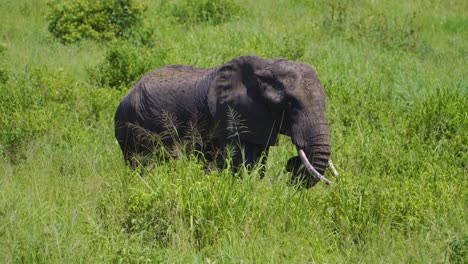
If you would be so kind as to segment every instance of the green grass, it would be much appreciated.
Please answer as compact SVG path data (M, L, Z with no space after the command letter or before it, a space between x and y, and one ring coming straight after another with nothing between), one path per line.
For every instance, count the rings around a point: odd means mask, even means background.
M45 0L0 1L0 184L0 261L4 263L23 262L46 263L156 262L179 263L195 262L218 263L465 263L468 258L468 133L466 64L468 48L466 1L355 1L261 1L239 0L231 15L229 5L222 7L225 17L214 22L198 20L212 15L192 15L196 19L185 25L176 15L197 10L193 1L147 1L148 10L144 15L144 26L127 38L112 42L86 40L73 45L63 45L48 32L47 16L51 9ZM293 187L283 166L295 150L288 138L282 137L268 159L266 177L260 181L257 169L249 174L241 171L242 179L226 170L205 173L203 166L190 156L160 165L142 176L125 168L118 145L113 136L113 114L120 99L130 87L124 85L153 67L166 64L191 64L206 67L218 65L240 54L256 54L269 57L284 57L307 62L314 66L327 92L327 112L333 139L333 158L342 178L331 188L320 184L309 190Z

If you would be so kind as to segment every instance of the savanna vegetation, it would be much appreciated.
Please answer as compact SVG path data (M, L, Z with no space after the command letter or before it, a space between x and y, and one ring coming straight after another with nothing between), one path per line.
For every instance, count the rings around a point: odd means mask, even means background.
M468 33L467 0L374 1L368 0L345 1L223 0L96 0L59 1L37 0L0 0L0 263L99 263L103 262L234 263L468 263L468 106L467 87ZM205 172L204 166L188 152L179 159L160 164L142 175L125 167L119 147L113 135L113 114L121 98L145 71L166 64L188 64L206 67L217 66L241 54L255 54L267 57L282 57L307 62L314 66L327 92L327 114L333 141L332 158L342 177L330 188L321 183L310 190L292 185L283 165L296 152L288 138L282 138L269 157L265 179L259 180L258 169L233 175L229 170Z

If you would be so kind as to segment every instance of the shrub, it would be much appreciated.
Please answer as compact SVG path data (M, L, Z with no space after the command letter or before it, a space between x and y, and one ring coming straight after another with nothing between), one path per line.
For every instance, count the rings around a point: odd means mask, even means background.
M53 70L47 67L27 69L24 73L20 73L10 77L5 84L0 84L0 127L0 144L13 151L17 146L26 141L43 135L46 131L54 126L53 120L59 116L63 116L66 111L72 107L75 100L74 85L70 85L71 80L65 76L61 70Z
M124 36L130 28L134 27L140 24L142 20L142 15L147 7L138 1L132 0L79 0L62 3L55 2L51 4L52 10L48 17L49 26L47 27L53 36L63 43L74 43L86 38L92 39L107 40Z
M191 25L202 23L207 23L215 25L229 21L235 17L240 13L241 7L237 3L232 0L184 0L171 6L170 12L175 18L177 22L182 24Z
M48 66L27 68L22 72L11 74L6 82L0 84L0 156L4 154L14 162L19 159L17 155L26 144L45 135L58 131L65 131L75 129L71 123L78 124L78 127L87 127L95 125L103 118L107 118L112 115L115 110L115 103L120 96L120 92L101 89L96 89L85 83L79 83L71 76L67 74L61 69Z
M162 60L164 55L163 53L154 52L152 55L149 49L144 47L138 46L125 41L118 41L113 43L107 52L104 60L96 66L88 70L91 80L101 86L109 86L115 88L127 88L131 85L142 75L151 68L153 64L160 64L158 63L153 63L153 59L157 59Z
M304 56L306 50L305 39L300 37L297 37L293 35L289 35L280 39L279 43L278 44L278 49L277 54L274 55L277 57L281 57L286 58L292 60L298 60L302 57Z

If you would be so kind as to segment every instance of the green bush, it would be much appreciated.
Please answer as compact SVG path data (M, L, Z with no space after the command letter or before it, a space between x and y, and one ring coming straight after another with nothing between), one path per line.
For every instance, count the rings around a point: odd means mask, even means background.
M278 50L276 54L275 53L275 57L281 57L286 58L292 60L298 60L302 57L304 56L306 49L306 42L304 38L302 37L297 37L293 35L289 35L280 39L280 40L278 44Z
M146 9L145 5L136 0L79 0L62 3L54 2L51 6L52 10L48 16L48 29L54 37L58 39L63 43L74 43L86 38L90 39L107 40L123 36L132 28L138 25L142 22L142 15Z
M60 115L72 107L75 100L75 94L73 93L74 85L70 85L71 81L65 76L61 70L52 70L46 66L40 68L26 69L25 71L9 78L7 82L0 85L0 127L0 144L7 147L9 149L13 149L20 144L30 139L43 135L44 132L53 127L53 119Z
M115 88L127 88L131 85L142 75L147 71L151 69L153 64L160 64L163 59L164 54L156 52L151 53L151 50L145 47L137 46L132 43L122 41L114 42L106 53L104 60L96 66L88 70L91 80L95 83L101 86L109 86ZM152 60L159 60L159 63Z
M191 25L202 23L206 23L216 25L229 21L240 14L241 8L235 1L231 0L183 0L171 6L170 12L175 18L177 22L182 24Z
M69 127L71 122L77 122L84 127L97 122L103 117L115 111L115 98L121 97L117 93L101 89L96 89L84 83L79 83L72 77L64 73L63 69L47 66L27 68L22 72L12 74L5 83L0 83L0 154L4 152L14 158L15 154L25 143L29 142L57 129L64 130ZM64 129L64 122L67 124Z

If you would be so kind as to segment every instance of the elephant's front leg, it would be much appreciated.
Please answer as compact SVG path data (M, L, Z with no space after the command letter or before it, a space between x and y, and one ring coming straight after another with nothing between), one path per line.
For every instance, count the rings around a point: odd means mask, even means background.
M244 163L247 169L250 171L259 163L261 163L260 174L261 179L264 177L266 161L269 149L269 146L265 146L252 143L244 141L237 145L233 158L234 171L237 171L240 165Z

